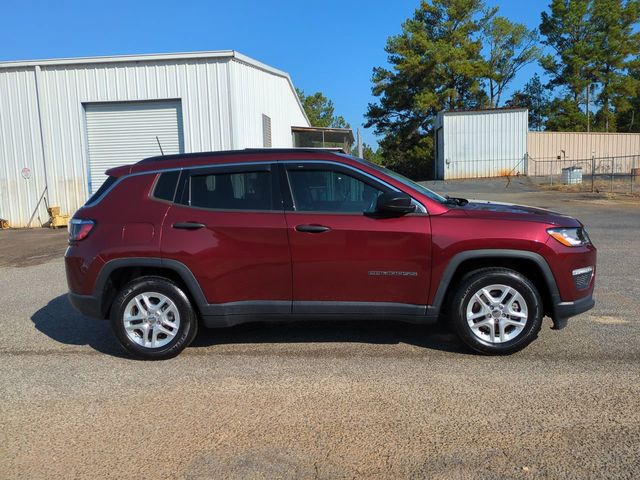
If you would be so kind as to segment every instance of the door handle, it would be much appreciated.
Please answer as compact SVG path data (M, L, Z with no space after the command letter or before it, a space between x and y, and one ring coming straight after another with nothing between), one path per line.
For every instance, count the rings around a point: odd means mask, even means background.
M199 229L207 227L206 226L206 225L202 223L192 222L177 222L172 225L172 228L176 229L195 230Z
M296 231L308 233L321 233L326 232L331 230L330 228L326 226L313 224L308 224L310 225L298 225L295 227Z

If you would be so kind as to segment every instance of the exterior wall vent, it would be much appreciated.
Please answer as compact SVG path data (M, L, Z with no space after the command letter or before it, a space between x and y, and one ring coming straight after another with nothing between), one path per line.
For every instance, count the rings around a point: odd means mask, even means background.
M268 148L272 147L271 119L268 115L262 114L262 118L263 140L263 147Z

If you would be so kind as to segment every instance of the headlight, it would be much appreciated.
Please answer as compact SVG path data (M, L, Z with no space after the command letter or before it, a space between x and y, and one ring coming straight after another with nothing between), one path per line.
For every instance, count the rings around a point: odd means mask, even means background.
M548 234L563 245L571 247L583 246L591 243L588 234L584 228L578 227L580 228L551 228L547 230Z

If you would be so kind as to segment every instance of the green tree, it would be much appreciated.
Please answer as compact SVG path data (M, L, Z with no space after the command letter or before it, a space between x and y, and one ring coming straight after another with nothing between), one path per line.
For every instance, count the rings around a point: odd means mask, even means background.
M638 55L640 47L640 35L636 32L640 14L638 0L552 0L549 12L543 12L540 30L544 38L543 43L551 47L555 53L542 57L541 64L551 79L548 86L554 88L559 86L561 94L551 105L548 127L561 125L570 130L583 130L588 127L586 116L580 114L586 107L586 88L595 94L589 103L595 106L594 125L596 130L615 131L615 111L629 108L629 100L637 89L637 80L628 74L631 63ZM572 123L581 119L583 123L577 126ZM568 118L555 118L563 115ZM574 106L567 105L572 101Z
M618 97L616 100L616 116L615 118L617 131L630 133L633 132L640 132L640 59L636 59L630 67L628 77L633 80L633 85L631 94L627 97Z
M308 96L300 89L296 88L296 92L303 106L305 112L312 126L316 127L331 128L349 128L349 125L342 116L335 115L335 109L332 101L325 96L320 91Z
M507 106L514 107L523 107L528 109L529 113L529 129L539 131L544 129L545 123L548 113L550 105L550 95L543 85L537 72L525 85L521 91L519 90L513 92L512 96L506 103Z
M366 127L375 127L375 133L383 137L380 144L387 165L411 177L423 179L432 174L433 144L433 123L438 111L482 107L489 103L482 87L482 79L487 67L481 55L482 45L481 32L495 11L486 12L482 0L423 0L412 17L403 23L401 33L388 39L385 49L390 68L379 67L374 69L372 93L379 101L368 106Z
M507 85L511 83L520 69L538 59L540 55L540 51L537 45L538 41L537 33L528 29L525 25L514 23L502 16L496 16L487 23L484 30L484 35L488 52L486 60L487 64L487 77L491 108L499 106L501 97Z
M379 165L383 165L384 161L381 150L379 148L375 150L370 145L363 141L363 154L362 158L370 162L375 163ZM358 154L358 150L357 145L353 145L351 153L352 155L357 156Z
M615 123L614 110L616 105L623 110L627 100L636 92L638 80L632 76L628 75L628 69L633 58L639 54L640 34L634 28L640 19L640 11L638 1L634 0L624 2L620 0L593 0L591 8L591 22L594 32L593 40L594 54L592 62L592 70L595 80L599 85L597 100L600 108L595 117L596 130L615 131Z
M579 108L578 104L568 95L563 97L554 99L549 105L549 116L545 124L545 129L552 131L584 131L587 121L585 112Z
M593 79L591 60L593 56L593 26L590 21L589 14L589 8L590 0L552 0L550 7L550 12L542 12L540 30L543 37L542 43L548 46L553 50L555 54L547 54L541 58L541 65L550 78L549 87L561 87L579 108L583 91Z

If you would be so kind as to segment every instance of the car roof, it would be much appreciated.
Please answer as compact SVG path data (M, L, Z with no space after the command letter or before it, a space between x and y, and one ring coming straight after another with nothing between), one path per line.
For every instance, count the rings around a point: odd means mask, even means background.
M107 171L108 175L117 177L134 173L141 173L147 171L154 171L197 166L258 161L298 160L303 161L327 159L340 160L352 159L341 149L297 148L254 148L250 149L204 152L165 155L146 158L137 163L113 168Z

